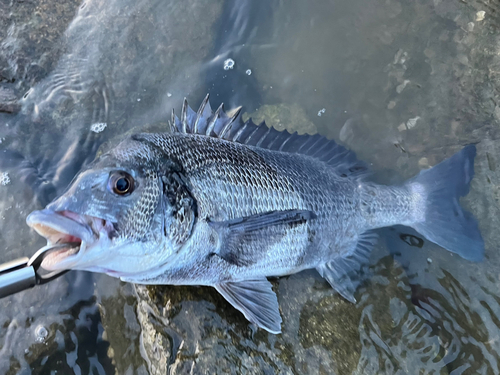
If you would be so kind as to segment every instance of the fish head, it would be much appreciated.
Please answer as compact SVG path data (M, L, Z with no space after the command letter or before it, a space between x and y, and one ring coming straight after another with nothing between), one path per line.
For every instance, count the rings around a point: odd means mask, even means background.
M27 218L27 224L47 239L49 247L53 244L57 249L45 255L41 267L51 271L67 269L75 269L106 273L113 276L132 278L137 275L148 274L162 266L179 248L182 244L173 242L170 235L179 226L175 224L174 210L169 200L165 198L163 180L159 171L163 155L157 148L132 137L100 157L77 175L65 193L56 199L43 210L32 212Z

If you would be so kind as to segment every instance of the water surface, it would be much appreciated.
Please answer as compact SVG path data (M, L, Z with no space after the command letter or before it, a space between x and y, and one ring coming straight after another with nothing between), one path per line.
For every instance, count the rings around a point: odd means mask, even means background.
M17 108L0 104L0 120L1 179L0 192L0 262L34 253L44 242L24 224L25 216L62 192L77 171L100 151L132 131L163 131L174 107L178 112L184 96L195 108L208 91L214 108L224 101L227 109L242 105L243 112L276 127L322 134L345 144L373 166L378 182L397 183L440 161L472 142L477 145L476 174L469 196L462 202L478 219L487 246L484 262L470 263L420 238L418 234L404 227L383 229L354 305L342 299L312 270L274 281L284 322L281 336L255 329L211 288L179 287L139 288L102 275L74 271L49 284L0 301L0 373L13 374L166 374L244 373L267 374L498 374L500 319L498 228L500 187L499 145L500 114L498 76L500 69L498 28L500 8L494 2L361 0L315 1L205 1L115 0L11 2L0 3L0 87L20 99ZM223 69L229 58L235 63L232 69Z

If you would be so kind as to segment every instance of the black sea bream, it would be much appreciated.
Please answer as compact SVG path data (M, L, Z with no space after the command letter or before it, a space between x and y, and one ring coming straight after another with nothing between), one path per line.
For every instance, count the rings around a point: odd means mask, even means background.
M355 287L348 276L358 271L367 260L376 238L371 229L401 224L414 228L429 240L469 260L480 260L485 249L476 220L459 206L459 197L467 194L473 174L474 145L468 146L450 158L401 185L387 186L370 182L367 165L357 160L353 152L321 136L291 134L240 120L238 114L228 117L221 107L213 114L207 97L196 114L184 103L180 119L172 115L171 132L159 134L139 134L131 136L97 159L76 177L66 193L40 211L33 212L27 219L28 224L48 240L49 245L68 243L47 255L42 264L46 270L75 269L105 273L133 283L213 286L250 321L272 333L279 333L281 321L277 299L266 277L292 274L313 267L346 299L354 302Z

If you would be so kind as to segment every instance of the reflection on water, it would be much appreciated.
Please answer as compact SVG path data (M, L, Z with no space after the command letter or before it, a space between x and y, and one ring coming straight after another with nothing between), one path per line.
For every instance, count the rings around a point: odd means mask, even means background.
M137 288L103 276L73 271L50 284L0 301L0 373L130 374L239 373L327 374L499 374L500 297L498 271L500 174L498 167L500 120L498 29L500 9L494 2L409 1L383 0L335 1L320 0L265 3L197 0L178 2L154 0L90 0L81 3L69 0L62 2L13 2L0 5L0 90L20 98L21 107L0 102L0 173L8 171L10 182L0 186L0 262L31 254L44 243L23 223L27 214L62 192L77 171L103 149L131 131L164 129L171 110L186 96L194 106L209 92L214 107L224 100L228 109L242 104L247 115L264 118L278 128L321 133L345 143L373 166L381 182L394 183L442 160L469 143L477 143L476 176L464 204L478 217L486 244L486 260L475 265L422 240L418 234L404 227L381 230L379 243L353 305L340 298L315 272L309 271L274 281L283 318L283 334L275 336L254 328L211 288L181 287ZM223 69L227 60L234 61L233 69Z

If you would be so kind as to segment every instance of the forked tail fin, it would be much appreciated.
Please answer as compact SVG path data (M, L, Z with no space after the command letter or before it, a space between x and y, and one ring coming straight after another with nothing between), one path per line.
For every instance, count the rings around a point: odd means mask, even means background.
M468 194L470 182L474 174L474 160L476 153L475 145L469 145L453 156L430 169L423 171L406 183L412 185L419 184L426 197L425 212L425 219L411 226L429 240L450 251L468 260L479 261L483 258L484 250L484 243L475 218L460 206L459 198Z

